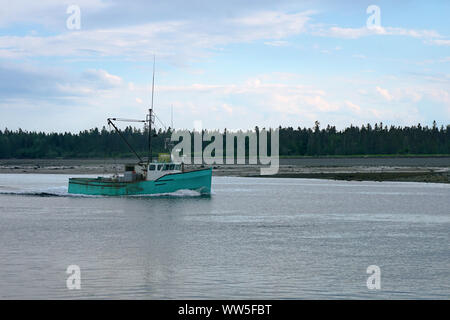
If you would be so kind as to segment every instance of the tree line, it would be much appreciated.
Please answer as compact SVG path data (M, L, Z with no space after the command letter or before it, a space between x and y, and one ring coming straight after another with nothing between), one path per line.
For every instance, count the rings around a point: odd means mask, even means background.
M385 126L381 123L369 124L359 127L354 125L338 131L335 126L329 125L325 128L320 128L320 123L316 121L314 128L307 128L279 127L280 145L280 156L323 156L354 155L408 155L415 154L450 155L450 125L438 127L435 121L431 127L418 125L414 126ZM103 126L102 130L97 128L82 131L76 134L68 132L62 133L52 133L18 130L0 130L0 158L94 158L117 157L129 157L133 155L118 133ZM148 131L135 128L128 126L120 132L135 150L144 157L148 148ZM171 129L152 131L152 147L154 155L161 152L167 152L168 142L171 135Z

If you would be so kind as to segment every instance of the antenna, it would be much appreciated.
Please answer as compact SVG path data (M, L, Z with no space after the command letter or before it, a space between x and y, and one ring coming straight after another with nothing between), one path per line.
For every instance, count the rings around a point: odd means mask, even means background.
M155 72L155 54L154 56L153 71L152 88L151 106L152 111L153 109L154 93L154 88Z

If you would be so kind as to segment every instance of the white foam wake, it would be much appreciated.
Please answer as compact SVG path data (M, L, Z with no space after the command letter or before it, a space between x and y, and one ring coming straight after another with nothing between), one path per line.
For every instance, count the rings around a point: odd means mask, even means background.
M15 189L5 190L0 191L0 195L8 195L29 196L52 197L110 197L112 196L90 195L76 194L72 194L68 193L67 186L59 186L57 187L52 187L40 189L35 189L19 190ZM168 193L146 194L129 195L119 196L120 197L195 197L202 196L202 193L194 190L181 189L174 192Z
M202 196L202 193L198 191L185 189L181 189L174 192L166 193L147 194L131 195L129 196L132 197L195 197Z

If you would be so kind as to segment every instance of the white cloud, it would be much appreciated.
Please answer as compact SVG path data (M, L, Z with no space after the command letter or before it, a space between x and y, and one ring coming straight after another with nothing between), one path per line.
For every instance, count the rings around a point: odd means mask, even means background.
M447 107L450 107L450 95L448 91L448 90L436 88L432 88L427 90L427 94L435 101L440 102L438 103L443 103L447 105Z
M362 54L355 54L351 56L354 58L359 59L366 59L366 56Z
M428 43L440 46L450 46L450 40L444 39L431 39L433 40L429 40Z
M43 57L63 57L67 59L71 57L104 59L106 57L120 57L124 59L141 60L151 60L155 53L161 58L166 58L174 60L188 60L208 55L208 50L225 45L235 43L251 42L257 40L265 40L273 45L284 45L283 38L298 34L305 31L305 25L312 12L293 13L289 14L275 11L263 11L234 18L224 19L212 22L205 29L205 22L193 20L170 20L120 27L93 29L83 29L76 31L70 31L66 30L61 34L46 36L29 35L21 36L0 36L0 58Z
M355 104L352 102L347 100L346 102L345 100L345 103L351 111L359 114L360 112L361 114L361 107L359 105Z
M319 36L349 39L357 39L363 37L376 35L397 36L402 36L423 39L427 43L439 45L450 45L450 40L440 39L444 37L434 30L418 30L393 27L381 27L369 28L365 27L353 28L348 28L333 26L334 27L325 28L321 26L312 26L312 33Z
M284 47L289 45L289 42L280 40L275 40L277 41L270 41L264 42L265 45L277 47Z
M100 0L51 0L29 1L20 0L22 1L7 1L7 4L2 4L0 12L0 26L5 26L24 22L27 23L33 23L60 28L65 28L66 24L66 19L70 16L66 12L67 7L74 4L80 7L82 16L85 12L94 13L100 11L102 11L111 6L111 3Z
M119 76L113 75L104 70L97 70L93 69L87 70L79 75L72 74L63 69L35 67L35 66L26 64L20 65L12 64L4 65L0 64L0 98L4 100L19 99L43 100L48 99L62 99L67 101L73 98L104 94L109 90L122 86L123 82Z
M339 109L339 106L335 104L331 103L327 101L322 97L317 95L318 96L308 96L304 97L304 101L309 105L323 112L335 111Z
M398 91L399 98L403 98L415 103L419 101L423 98L423 93L413 88L405 88Z
M144 114L150 90L141 83L125 82L125 73L118 75L106 70L110 63L136 61L142 62L151 61L155 52L159 61L182 65L203 61L218 51L234 59L233 44L258 42L267 46L286 47L299 55L297 64L292 59L292 72L275 72L268 74L253 74L253 69L243 69L221 79L205 66L192 65L180 71L188 75L184 80L178 69L169 74L161 83L157 82L155 105L159 114L170 113L170 106L173 102L179 124L203 118L207 127L222 127L231 123L234 127L244 126L313 123L316 119L338 125L358 121L371 121L375 117L383 121L396 120L400 123L421 118L424 114L409 112L417 106L435 102L435 113L442 114L439 109L450 108L450 100L447 87L450 79L443 63L438 73L416 74L409 84L404 82L406 75L389 70L397 79L385 77L377 79L386 69L384 58L371 57L364 68L375 68L377 72L361 69L357 80L344 72L337 82L332 80L333 76L307 55L301 56L303 50L311 47L311 42L305 42L304 47L295 36L304 34L343 39L356 39L372 36L392 36L416 38L433 45L448 46L450 41L435 31L388 27L375 29L312 25L313 11L292 11L298 4L283 7L265 0L254 2L243 2L239 0L203 2L200 8L184 1L172 2L170 6L163 2L119 2L115 0L76 1L81 8L82 30L70 31L66 29L66 8L72 1L35 1L10 2L0 13L0 25L10 27L0 38L0 57L5 61L0 66L0 106L3 112L0 122L12 118L12 109L27 106L42 113L42 118L73 107L71 115L66 114L66 119L76 118L82 110L95 109L93 116L102 124L106 112L130 118ZM317 59L321 52L335 54L335 63L340 63L342 41L320 38L314 47ZM54 60L61 65L62 61L70 63L74 71L79 61L89 61L91 66L100 61L102 67L83 71L85 64L75 73L37 65L53 64ZM34 31L14 30L16 24L24 27L32 24ZM91 118L78 120L78 126L88 126ZM33 62L21 66L11 63L20 59ZM230 70L220 69L221 59L217 54L217 71L226 73ZM278 65L273 64L261 68L274 70ZM449 62L449 58L438 59L433 55L437 62ZM132 75L140 77L139 71L133 70ZM317 75L309 70L317 66ZM353 47L355 53L362 52L357 47ZM356 53L354 58L364 58ZM449 113L440 118L448 119ZM381 65L370 65L371 61ZM8 35L9 30L17 31ZM178 10L173 9L175 3Z
M377 92L388 101L390 101L394 98L393 97L389 92L387 89L382 88L378 86L377 85L376 90Z
M308 17L315 12L311 11L290 14L282 12L264 11L239 18L230 20L236 25L248 29L249 35L241 35L241 37L254 40L255 38L260 39L278 39L301 33L305 31L305 24L310 18Z
M89 69L84 72L82 76L85 80L97 83L97 84L101 83L103 87L114 87L122 85L123 81L122 78L116 75L113 75L104 70Z
M230 114L234 113L233 112L233 107L228 104L224 103L222 106L223 109Z

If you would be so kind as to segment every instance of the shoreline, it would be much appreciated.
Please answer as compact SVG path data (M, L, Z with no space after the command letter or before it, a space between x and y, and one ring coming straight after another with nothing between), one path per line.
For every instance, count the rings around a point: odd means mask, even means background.
M260 176L260 166L254 165L212 165L214 176L256 177L277 178L301 178L358 181L402 181L419 182L450 183L450 157L412 157L394 158L368 157L360 158L348 157L330 158L298 158L280 159L279 171L276 175L266 176ZM1 159L0 164L0 174L12 173L35 174L66 174L107 175L123 173L123 165L137 162L133 159L122 159L118 160L104 159ZM199 168L201 165L190 165L189 168Z
M280 178L294 178L317 179L337 180L354 181L376 181L380 182L385 181L410 182L439 183L450 183L450 174L447 172L419 172L367 172L327 173L305 174L300 173L298 174L279 174L271 176L259 176L257 177Z

